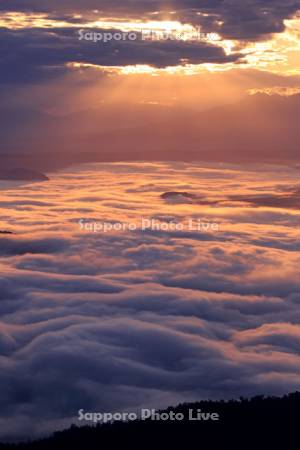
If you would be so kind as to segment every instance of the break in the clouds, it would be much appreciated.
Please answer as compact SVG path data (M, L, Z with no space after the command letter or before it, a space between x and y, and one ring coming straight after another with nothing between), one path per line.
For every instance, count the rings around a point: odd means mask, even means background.
M299 242L299 167L249 167L189 164L185 163L119 163L88 165L50 174L50 181L18 185L1 181L1 229L15 233L0 237L0 353L0 440L44 434L75 422L78 409L101 411L135 411L142 407L162 407L179 402L207 398L225 398L261 394L278 394L299 388L299 325L300 321ZM217 231L167 230L92 232L81 223L140 223L141 217L162 222L184 222L190 218L220 225ZM193 201L167 202L167 192L176 192Z

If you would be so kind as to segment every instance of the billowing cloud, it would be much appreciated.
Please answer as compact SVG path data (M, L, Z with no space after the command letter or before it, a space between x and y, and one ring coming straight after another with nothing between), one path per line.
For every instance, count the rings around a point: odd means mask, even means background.
M299 388L299 328L300 318L299 249L295 244L298 237L299 210L282 201L280 210L264 201L258 206L230 199L234 194L242 197L275 196L290 192L299 179L299 168L290 168L222 166L201 167L197 163L153 163L90 164L50 175L49 182L7 188L1 192L1 229L16 232L1 237L0 320L0 426L2 440L43 434L76 422L78 409L97 411L136 411L141 407L162 407L179 402L204 398L225 398L264 393L276 394ZM173 222L186 224L189 218L219 225L218 231L134 229L121 231L95 232L82 224L141 223L142 217L165 223ZM166 203L160 195L168 191L179 191L183 187L196 196L226 198L228 204ZM23 210L7 208L12 200L31 204L30 216Z

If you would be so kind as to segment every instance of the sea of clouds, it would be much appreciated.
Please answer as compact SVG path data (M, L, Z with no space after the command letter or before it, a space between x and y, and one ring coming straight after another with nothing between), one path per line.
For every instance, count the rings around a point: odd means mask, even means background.
M246 167L176 163L146 163L85 164L49 175L50 182L19 184L0 183L0 230L14 231L14 235L0 234L0 440L16 439L43 434L76 423L78 410L99 411L136 411L142 408L159 408L185 401L236 397L257 394L280 394L300 388L300 236L299 229L300 167ZM80 227L80 220L95 222L139 222L141 217L161 221L184 221L192 218L219 224L218 231L164 230L127 230L93 233ZM166 192L189 192L188 196L161 197Z

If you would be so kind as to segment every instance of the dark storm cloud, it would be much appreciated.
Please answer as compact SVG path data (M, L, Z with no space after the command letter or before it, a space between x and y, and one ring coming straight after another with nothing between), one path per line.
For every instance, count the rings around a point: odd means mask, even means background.
M80 12L93 16L93 10L98 10L100 14L106 14L112 16L148 18L153 18L152 12L171 10L177 12L171 17L185 22L203 26L205 30L221 32L222 37L245 40L254 40L266 37L272 33L282 32L284 28L284 19L291 17L299 8L299 0L288 0L284 2L277 0L249 0L241 2L240 0L175 0L168 2L153 0L135 0L119 1L98 0L57 1L25 0L23 1L4 1L0 7L3 11L25 11L46 12L50 14L56 14ZM163 17L158 14L157 18Z
M227 55L221 47L206 44L202 42L164 41L159 42L138 40L134 42L125 41L119 42L113 41L101 46L90 42L79 42L75 32L61 29L31 29L12 31L1 28L0 33L0 52L1 56L0 69L0 84L37 83L69 73L66 63L75 62L105 66L117 66L145 64L160 68L187 63L191 64L240 62L241 57L238 53ZM250 0L242 3L237 0L227 1L200 1L176 0L167 6L174 12L168 19L200 26L202 32L217 32L224 38L245 41L253 41L267 38L273 33L283 32L285 19L292 16L299 8L299 0L289 0L283 4L277 0ZM0 9L4 12L39 12L46 13L50 19L76 23L95 20L99 17L112 17L116 19L163 20L163 14L152 14L166 8L165 3L160 1L84 1L23 1L1 2ZM76 12L81 13L82 17L73 16ZM107 32L116 30L104 30Z
M183 10L181 15L182 19L194 24L201 24L204 28L212 29L221 34L223 38L251 41L267 38L270 34L284 32L284 19L291 17L299 10L299 2L296 0L291 0L284 3L278 0L250 0L242 2L238 0L224 0L226 1L200 2L186 2L190 7L193 3L195 8ZM196 16L197 10L212 15L204 18ZM184 1L177 3L185 3Z
M119 41L112 40L106 43L96 43L91 41L79 40L79 33L71 29L49 30L28 30L14 31L1 29L0 34L0 52L1 56L0 67L0 83L6 83L39 82L68 72L67 63L76 62L105 66L119 66L145 64L160 68L182 64L183 59L186 63L194 64L207 63L221 63L238 61L240 54L227 56L222 48L201 42L190 43L182 41L143 41L140 36L136 41L125 40ZM102 30L102 32L117 32L117 30Z
M64 67L64 63L68 61L67 54L72 51L72 46L69 41L58 34L52 36L47 32L43 30L24 30L16 32L0 29L0 52L1 56L0 65L0 83L33 83L66 73L66 69Z

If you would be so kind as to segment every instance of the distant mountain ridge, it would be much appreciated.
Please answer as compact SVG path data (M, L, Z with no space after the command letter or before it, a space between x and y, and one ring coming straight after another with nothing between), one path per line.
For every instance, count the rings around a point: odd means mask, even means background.
M240 102L200 112L167 107L162 105L131 105L127 111L124 105L105 106L94 110L83 111L62 117L55 117L42 114L38 121L34 113L36 126L32 128L32 120L26 122L25 115L20 113L24 120L20 133L17 129L13 134L3 135L1 159L4 165L25 164L39 170L54 169L74 163L101 161L140 160L196 160L239 163L250 162L282 164L300 163L300 129L299 125L300 109L300 94L287 97L259 93L245 98Z
M154 127L150 125L133 129L123 130L113 135L109 134L103 135L101 141L105 147L115 151L122 146L122 143L132 150L143 149L144 152L154 152L159 148L158 154L165 159L172 158L194 159L205 160L239 162L250 161L255 162L279 162L300 160L300 129L299 125L300 109L300 95L285 97L277 95L257 94L249 97L236 104L228 105L182 118L178 121L166 121Z

